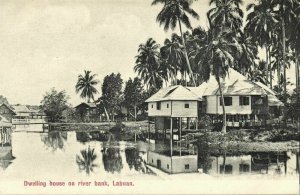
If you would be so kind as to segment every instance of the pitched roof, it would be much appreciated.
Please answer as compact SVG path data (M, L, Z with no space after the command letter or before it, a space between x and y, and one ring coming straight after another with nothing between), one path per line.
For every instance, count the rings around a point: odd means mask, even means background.
M232 69L229 70L229 75L228 75L222 80L221 78L221 83L222 91L224 95L268 95L268 97L269 105L274 106L281 106L284 104L276 97L276 93L265 85L259 82L254 82L249 80L243 75ZM212 75L209 81L204 83L197 87L192 88L190 89L200 97L214 95L218 95L220 94L218 84L214 77Z
M18 113L30 113L30 111L27 106L23 105L14 105L12 106L15 112Z
M4 105L5 106L15 114L16 114L16 113L13 108L9 105L5 103L1 103L3 104L0 104L0 107Z
M94 103L87 103L83 102L79 104L80 105L75 106L75 108L81 106L81 105L85 105L91 108L96 108L96 104Z
M177 86L172 86L160 89L159 91L146 100L146 102L164 101L173 100L202 100L193 92L189 88L179 85L175 85Z

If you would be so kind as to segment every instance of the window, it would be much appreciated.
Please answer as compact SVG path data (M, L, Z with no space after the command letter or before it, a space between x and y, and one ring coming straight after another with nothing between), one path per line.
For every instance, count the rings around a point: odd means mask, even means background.
M161 108L161 102L157 102L157 110L160 110Z
M189 164L185 164L185 168L186 170L189 169Z
M153 108L153 104L151 104L151 108Z
M239 167L239 171L240 173L249 172L250 170L250 166L247 164L240 164Z
M167 169L169 169L169 164L167 164Z
M185 108L189 108L189 104L187 102L184 106Z
M232 97L224 97L224 100L225 106L231 106L232 104ZM220 100L220 105L222 105L222 99L220 96L219 102Z
M167 108L169 108L169 104L167 104Z
M239 100L241 106L245 105L249 105L249 99L251 99L247 96L241 96L240 95Z
M232 174L232 165L225 165L225 174ZM222 174L224 171L224 166L222 165L220 165L220 173Z

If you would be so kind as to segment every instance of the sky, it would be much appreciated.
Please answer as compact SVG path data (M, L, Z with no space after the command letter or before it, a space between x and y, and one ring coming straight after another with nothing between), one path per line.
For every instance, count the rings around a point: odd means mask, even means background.
M75 85L79 74L83 74L84 70L90 70L96 74L100 82L97 88L101 93L101 85L104 77L112 72L121 74L124 81L137 75L133 70L135 58L139 44L144 43L151 37L159 43L163 44L164 39L170 37L172 31L166 32L156 22L156 17L162 6L151 6L151 0L42 0L18 0L8 1L0 1L0 94L6 97L11 104L27 104L38 105L47 91L54 87L58 90L65 90L70 97L69 101L73 106L83 101L75 91ZM208 0L201 0L194 3L192 7L200 16L200 20L192 20L192 26L196 27L200 25L204 27L208 25L206 18L206 13L209 9ZM288 72L288 76L293 77L292 70ZM244 5L249 4L247 0Z

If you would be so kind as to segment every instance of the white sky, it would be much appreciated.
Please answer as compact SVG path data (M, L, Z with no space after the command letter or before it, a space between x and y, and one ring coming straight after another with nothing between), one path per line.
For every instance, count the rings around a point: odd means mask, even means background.
M79 1L45 0L22 0L8 1L0 1L0 94L6 97L11 104L39 104L44 94L53 87L59 90L65 90L70 97L70 103L74 105L83 101L75 92L76 77L85 70L90 70L98 75L98 79L102 81L105 75L115 72L120 72L124 81L137 75L133 71L134 63L138 45L145 42L150 37L154 38L158 43L162 44L165 38L169 37L171 32L165 33L162 27L157 24L155 19L162 6L151 6L151 0L83 0ZM208 0L201 0L194 3L193 7L200 15L200 21L192 21L193 26L207 26L206 13L209 9ZM97 88L101 92L100 83Z

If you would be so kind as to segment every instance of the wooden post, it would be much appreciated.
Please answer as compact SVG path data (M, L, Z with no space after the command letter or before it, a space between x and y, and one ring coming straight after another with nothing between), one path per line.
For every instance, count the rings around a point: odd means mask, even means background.
M172 144L173 138L173 121L171 116L170 125L170 154L172 158L173 152L173 148Z
M180 156L181 156L182 142L180 141L182 141L181 137L182 139L182 119L183 118L179 117L179 134L180 148Z
M3 148L3 127L0 127L1 133L1 145Z
M148 120L148 145L150 142L150 117Z

